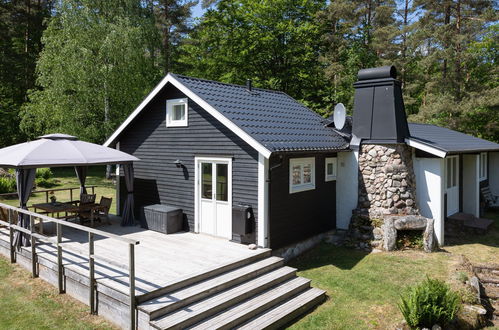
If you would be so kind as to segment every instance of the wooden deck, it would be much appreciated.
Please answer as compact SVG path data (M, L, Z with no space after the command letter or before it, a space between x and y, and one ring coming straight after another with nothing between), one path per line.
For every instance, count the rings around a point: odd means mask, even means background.
M135 260L136 294L138 299L143 296L191 277L209 272L222 266L250 258L269 251L265 249L250 250L247 246L231 242L225 239L187 232L183 232L167 235L138 227L120 227L118 217L111 217L112 225L100 225L97 229L140 241L135 250ZM128 257L128 252L126 244L120 244L110 239L95 237L95 254L115 261L116 265L97 260L95 263L96 279L98 283L126 294L128 285L128 272L119 268L119 264L127 265ZM64 228L62 249L67 248L63 258L65 268L83 274L88 274L88 260L86 256L88 249L88 238L83 232L69 228ZM54 246L47 244L38 244L37 249L37 257L57 262L57 252ZM8 232L4 227L0 232L0 238L8 243Z

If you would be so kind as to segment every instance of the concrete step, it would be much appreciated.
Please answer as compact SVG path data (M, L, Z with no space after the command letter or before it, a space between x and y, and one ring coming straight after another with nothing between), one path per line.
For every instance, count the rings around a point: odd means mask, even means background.
M186 306L178 310L154 320L150 322L151 326L157 329L182 329L188 327L205 319L257 294L296 276L296 269L286 266L277 269L221 292Z
M324 301L326 297L326 292L316 288L309 288L309 289L278 305L262 313L243 324L234 328L235 329L244 330L271 329L275 329L280 328L288 324L295 319L309 310L315 307Z
M216 329L230 329L245 322L263 312L310 288L310 280L298 277L285 282L262 293L240 303L224 311L197 324L189 329L193 330Z
M138 305L144 302L161 296L170 292L176 291L180 289L194 284L229 271L246 265L271 256L271 249L261 249L261 252L249 257L233 262L229 262L216 267L208 271L205 271L198 274L189 274L181 278L177 278L170 284L168 284L156 290L150 292L144 293L137 297Z
M481 283L486 284L494 284L498 285L499 283L499 277L488 276L481 274L478 275L478 276Z
M198 283L164 295L160 297L147 301L138 306L139 311L147 314L150 320L154 319L180 308L212 295L236 285L252 279L263 274L283 266L283 262L282 258L274 257L270 257L227 272Z

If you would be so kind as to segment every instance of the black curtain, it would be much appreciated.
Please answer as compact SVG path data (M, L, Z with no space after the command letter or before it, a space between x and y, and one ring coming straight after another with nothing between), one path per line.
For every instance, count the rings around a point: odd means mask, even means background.
M86 166L75 166L75 169L76 175L80 183L80 197L82 193L83 194L86 194L87 192L86 188L85 187L85 182L86 180L88 167Z
M19 201L20 208L27 210L27 203L33 189L36 173L36 169L16 169L16 176L17 190ZM26 234L16 231L14 239L14 245L19 248L22 246L29 246L30 244L28 237ZM24 228L29 229L30 225L29 215L18 213L18 225Z
M123 165L124 171L124 175L126 186L127 192L127 196L125 200L122 215L122 219L121 226L131 226L135 225L134 206L134 196L133 192L134 188L134 176L133 163Z

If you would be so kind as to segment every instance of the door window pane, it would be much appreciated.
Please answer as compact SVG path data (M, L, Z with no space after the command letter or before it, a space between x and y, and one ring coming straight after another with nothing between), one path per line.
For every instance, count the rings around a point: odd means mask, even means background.
M447 165L447 188L453 187L452 186L452 166L451 159L449 158L446 159Z
M452 158L452 185L453 187L457 186L457 158Z
M221 201L228 201L228 165L226 164L216 164L216 196L216 200Z
M201 194L202 198L208 199L212 199L212 164L210 163L202 163L201 166L202 167L201 171L202 175Z

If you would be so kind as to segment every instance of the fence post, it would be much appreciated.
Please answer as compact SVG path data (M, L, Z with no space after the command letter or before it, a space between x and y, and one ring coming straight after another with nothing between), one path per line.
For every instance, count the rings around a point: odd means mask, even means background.
M49 199L49 192L48 191L49 190L45 191L45 193L46 197L45 195L46 199L45 198L46 201L44 202L48 203Z
M71 188L70 191L70 200L72 203L73 199L73 188Z
M94 281L94 237L93 233L89 232L88 234L89 244L89 298L90 312L91 314L95 314L95 302Z
M34 278L38 277L37 273L36 258L36 239L33 234L34 234L35 230L34 223L34 219L31 215L27 215L29 216L30 228L31 236L30 234L31 248L32 270L32 277Z
M131 330L135 330L135 307L136 303L135 294L135 265L134 244L129 244L129 284L130 306L129 305L130 312L130 328Z
M62 227L60 223L56 223L57 241L57 252L58 274L58 285L59 293L64 293L65 291L63 283L63 270L62 249L61 245L62 239Z
M95 194L95 186L93 186L91 188L92 190L92 194Z
M15 263L16 261L15 251L14 242L14 229L12 226L14 223L14 218L13 213L15 212L11 209L10 208L8 213L9 219L9 231L10 251L10 259L11 263Z

